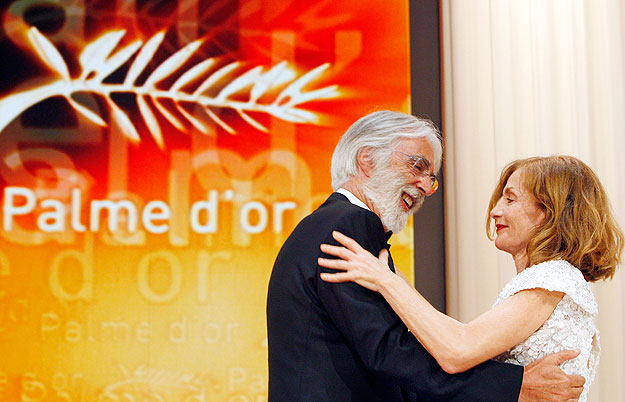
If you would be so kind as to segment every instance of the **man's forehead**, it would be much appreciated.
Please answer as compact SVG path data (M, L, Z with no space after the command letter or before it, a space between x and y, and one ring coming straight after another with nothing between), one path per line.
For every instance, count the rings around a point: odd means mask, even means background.
M433 164L433 150L431 145L427 139L423 137L417 138L405 138L398 140L396 145L396 149L407 154L416 156L419 155L424 157L428 160L430 164Z

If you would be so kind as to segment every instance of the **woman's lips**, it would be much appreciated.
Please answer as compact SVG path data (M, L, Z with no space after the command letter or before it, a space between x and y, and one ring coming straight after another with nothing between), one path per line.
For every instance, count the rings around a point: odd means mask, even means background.
M499 224L497 225L496 226L496 232L498 232L502 229L506 228L508 226Z

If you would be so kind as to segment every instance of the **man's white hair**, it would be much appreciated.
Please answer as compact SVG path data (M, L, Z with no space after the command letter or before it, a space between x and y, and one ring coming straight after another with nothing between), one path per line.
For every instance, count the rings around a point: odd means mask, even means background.
M404 113L392 111L378 111L367 115L354 122L343 135L337 145L332 156L331 167L332 187L334 191L338 190L344 183L357 174L357 157L360 150L365 147L373 148L372 158L376 164L388 160L392 151L394 142L402 138L426 138L432 147L434 155L434 173L437 173L440 168L442 157L442 150L441 137L437 129L431 121Z

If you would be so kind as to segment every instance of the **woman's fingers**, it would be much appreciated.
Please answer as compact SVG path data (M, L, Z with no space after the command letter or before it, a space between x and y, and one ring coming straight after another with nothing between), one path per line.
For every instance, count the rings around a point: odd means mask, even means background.
M351 253L349 250L344 247L340 246L336 246L327 244L322 244L320 247L321 251L327 254L344 259L348 259Z
M384 248L380 250L380 251L378 259L385 265L388 265L388 261L389 253L388 249Z
M318 257L318 265L322 266L326 268L342 270L348 270L349 266L349 262L339 259L331 259Z
M359 243L353 239L345 235L338 231L333 231L332 234L335 240L352 251L357 252L361 250L363 250Z
M374 291L378 291L377 286L371 282L350 274L349 272L340 272L338 273L321 273L320 275L321 279L327 282L336 283L350 282L354 282L370 290Z
M348 277L348 273L341 272L339 273L321 273L320 275L321 279L327 282L338 283L347 282L352 280Z

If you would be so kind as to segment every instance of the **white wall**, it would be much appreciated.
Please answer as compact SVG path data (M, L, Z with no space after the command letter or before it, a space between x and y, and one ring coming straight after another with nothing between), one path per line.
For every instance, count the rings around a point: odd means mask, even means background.
M618 0L442 0L442 19L445 161L447 275L448 281L448 313L464 321L470 320L490 307L500 289L514 274L512 258L498 252L486 237L484 228L488 201L501 169L512 160L534 155L569 154L581 158L596 171L608 192L621 226L625 228L625 46L625 4ZM603 350L598 375L590 394L590 401L625 401L625 302L625 273L621 270L612 281L593 285L600 307L598 322Z

